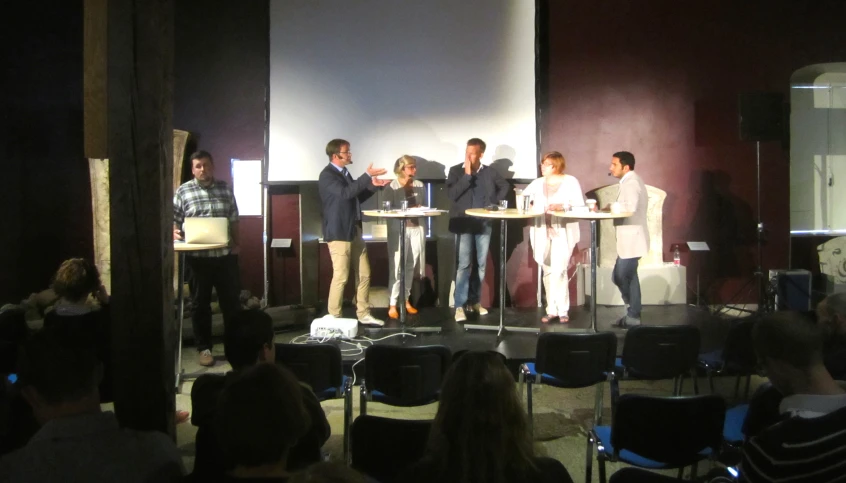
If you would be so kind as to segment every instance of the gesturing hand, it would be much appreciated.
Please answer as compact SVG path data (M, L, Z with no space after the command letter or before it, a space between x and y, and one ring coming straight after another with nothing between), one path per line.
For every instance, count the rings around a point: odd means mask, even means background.
M373 168L373 164L372 163L368 166L367 170L367 173L372 177L383 175L387 173L386 169L377 168Z
M386 185L390 183L391 180L385 179L379 179L375 177L372 177L371 180L373 185L376 186L381 187Z

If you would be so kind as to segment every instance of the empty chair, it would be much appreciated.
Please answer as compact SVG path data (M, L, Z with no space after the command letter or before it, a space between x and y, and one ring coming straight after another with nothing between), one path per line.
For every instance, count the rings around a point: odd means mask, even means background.
M361 414L366 414L367 402L374 401L395 406L416 406L428 404L438 400L442 380L451 362L451 353L448 347L440 345L412 347L400 347L376 345L367 348L365 352L365 376L361 383L360 394Z
M659 379L675 379L673 395L681 395L684 375L691 374L694 378L694 388L697 389L694 369L697 362L700 340L700 333L697 327L683 325L678 326L636 326L629 329L625 337L622 355L616 362L615 377L612 383L612 405L617 396L618 389L616 381L623 378L658 380Z
M390 483L396 480L399 475L423 456L432 424L431 420L406 420L385 418L369 415L360 415L351 425L351 467L382 483Z
M342 356L338 346L330 344L287 344L275 343L275 361L289 368L297 377L300 381L309 384L320 402L329 399L344 398L344 431L343 448L346 459L349 453L349 430L352 417L352 388L351 379L342 373Z
M725 373L735 374L737 378L735 384L735 400L739 395L739 389L741 377L746 376L744 399L748 399L751 379L751 375L756 372L757 359L753 349L752 340L752 329L756 319L752 317L731 322L723 349L699 355L699 366L704 369L708 378L711 393L715 392L713 379L715 375L721 375Z
M715 395L657 397L631 394L620 396L613 417L612 426L596 426L589 432L586 468L586 481L590 481L592 472L592 448L596 445L600 483L606 482L605 461L620 462L647 469L679 469L679 477L684 466L692 466L692 480L696 473L696 465L700 460L716 456L722 444L726 407L723 399Z
M536 362L523 364L519 376L527 391L527 407L529 418L530 430L533 430L533 407L532 384L545 384L561 388L578 388L596 385L596 395L594 411L594 424L600 424L602 408L603 382L613 377L613 371L616 354L617 339L613 333L580 333L576 334L547 332L539 336L536 348Z

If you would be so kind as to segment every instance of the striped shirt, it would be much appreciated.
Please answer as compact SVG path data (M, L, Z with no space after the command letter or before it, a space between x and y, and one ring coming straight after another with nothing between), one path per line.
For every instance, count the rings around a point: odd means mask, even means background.
M741 473L743 480L754 483L760 482L820 483L837 481L846 482L846 407L842 406L838 409L818 417L802 417L802 411L788 411L795 416L768 428L749 440L744 446Z
M212 185L208 187L201 186L195 178L179 186L174 195L174 225L181 228L186 217L224 217L229 220L230 230L233 224L239 221L237 204L232 191L224 181L215 179ZM207 257L217 257L229 255L229 247L213 250L191 252L190 256Z

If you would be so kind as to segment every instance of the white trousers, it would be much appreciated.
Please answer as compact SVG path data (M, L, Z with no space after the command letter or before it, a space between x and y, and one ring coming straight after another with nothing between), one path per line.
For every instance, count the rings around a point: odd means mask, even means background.
M546 313L550 315L556 315L563 316L568 315L570 305L569 288L569 283L567 269L570 257L570 252L554 246L550 253L551 265L542 264L542 278L545 291L547 304Z
M423 260L424 251L423 241L425 237L422 226L408 226L406 230L405 248L406 252L406 265L404 270L400 270L400 252L398 239L388 245L392 253L389 252L389 271L390 305L395 306L399 297L400 289L400 276L404 271L405 279L406 299L407 301L411 291L414 273L424 271Z

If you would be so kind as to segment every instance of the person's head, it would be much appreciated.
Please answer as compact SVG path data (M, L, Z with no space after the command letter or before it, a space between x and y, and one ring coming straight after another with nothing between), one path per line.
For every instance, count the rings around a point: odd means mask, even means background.
M201 150L193 153L190 158L191 162L192 174L194 177L200 184L207 185L214 181L214 164L212 155L206 151Z
M93 263L83 258L73 258L64 261L62 263L54 276L52 287L56 294L68 301L73 302L81 302L86 300L88 296L97 290L101 284L99 271Z
M472 138L468 140L465 153L466 159L470 161L473 169L477 169L479 166L486 149L486 143L482 140L478 138Z
M14 373L17 363L17 355L21 345L29 335L29 329L25 317L25 312L21 309L17 307L0 309L0 375L4 375Z
M822 355L823 345L822 331L819 326L798 313L785 311L768 314L753 326L753 344L759 363L774 386L785 395L794 394L797 385L806 383L814 369L824 368Z
M629 172L635 170L635 158L632 153L625 151L613 153L611 164L609 170L612 175L617 178L621 178Z
M350 144L348 141L341 139L333 139L326 145L326 154L329 158L330 162L340 167L344 167L353 163L352 158L352 154L350 150Z
M275 347L273 341L274 335L271 316L265 312L257 309L241 310L236 316L235 320L227 330L225 348L225 356L235 371L239 371L261 362L275 362Z
M102 376L102 367L97 358L93 346L75 342L62 336L65 332L55 329L49 328L38 331L23 344L19 352L18 374L23 396L32 407L37 420L42 423L57 418L99 411L99 395L98 386Z
M296 378L289 370L275 364L261 363L247 369L237 375L224 389L218 402L215 424L219 443L227 461L235 470L270 466L285 467L288 450L306 433L311 422L303 402L302 391Z
M827 337L842 337L846 336L846 292L840 292L828 296L818 304L816 311L818 322Z
M408 155L404 155L395 161L394 172L398 179L409 179L415 177L417 168L416 159L413 157Z
M469 351L453 362L442 384L439 407L431 430L428 449L432 458L447 472L482 472L473 480L482 481L509 470L519 472L531 467L533 454L532 441L525 412L517 393L515 381L498 354L489 352Z
M550 151L552 152L545 153L541 159L541 175L545 177L556 174L564 174L566 166L566 161L563 155L559 152L555 151Z

